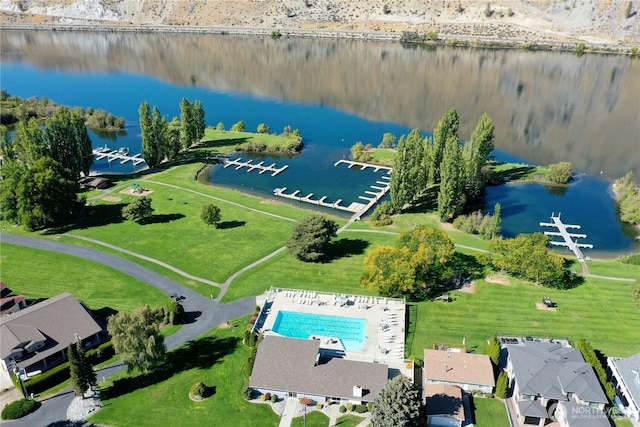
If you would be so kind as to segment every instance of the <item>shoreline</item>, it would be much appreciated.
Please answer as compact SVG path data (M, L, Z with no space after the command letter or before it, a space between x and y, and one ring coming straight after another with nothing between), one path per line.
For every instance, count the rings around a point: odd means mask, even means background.
M349 41L378 42L401 42L403 32L389 32L368 30L307 28L303 29L220 26L203 26L148 24L136 24L129 22L108 22L101 21L94 23L18 23L2 22L3 31L40 31L138 33L182 34L230 36L269 37L276 32L281 35L277 38L304 38L333 39ZM534 51L560 51L581 53L611 54L635 57L639 56L638 45L621 42L595 43L578 40L560 40L548 39L532 40L525 38L494 36L470 36L452 33L437 33L437 41L427 41L420 43L412 43L419 47L463 47L491 49L518 49Z

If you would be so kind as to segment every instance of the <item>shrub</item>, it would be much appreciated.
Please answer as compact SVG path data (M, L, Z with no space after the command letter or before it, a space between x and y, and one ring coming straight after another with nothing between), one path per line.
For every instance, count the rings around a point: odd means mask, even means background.
M281 38L282 35L280 31L278 30L273 30L275 31L271 31L270 36L273 39L277 39Z
M389 225L393 223L392 215L395 213L393 207L392 203L389 201L384 201L376 207L371 215L371 221L374 226L382 226Z
M323 408L323 404L319 402L318 402L316 406L317 409L321 410Z
M427 32L425 37L427 41L437 41L438 37L437 33L432 31L431 32Z
M40 403L34 400L20 399L22 400L15 401L7 405L2 411L1 415L2 419L17 419L23 417L36 410L40 405Z
M243 391L243 397L247 400L251 400L253 392L253 390L251 387L247 386L246 386Z
M358 413L363 413L367 412L368 409L366 405L359 404L361 405L355 405L355 412Z
M299 403L306 406L310 406L312 404L312 400L310 398L304 397L299 399Z
M341 405L339 408L339 412L342 413L346 413L347 411L347 407L346 409L345 405Z
M223 122L218 122L217 127L216 125L216 129L220 131L224 131L225 130L225 126Z
M548 180L554 183L566 184L571 180L573 172L572 171L572 166L571 162L558 162L560 163L553 164L549 166L550 171L548 176Z
M272 397L271 393L267 392L264 396L264 400L271 400L271 395Z
M272 398L270 399L272 403L276 403L278 400L278 396L274 394L270 397Z
M24 382L28 392L38 394L52 387L57 385L70 378L69 366L69 362L66 362L53 368L42 374L36 376Z
M352 410L353 412L354 407L353 403L350 402L346 404L346 409L351 412Z
M260 394L260 400L262 401L266 401L266 397L263 393L261 396Z
M367 408L368 412L371 412L373 407L373 402L368 402L367 404Z
M202 398L206 397L206 387L203 382L198 382L191 387L190 394L192 396L198 397L202 397Z

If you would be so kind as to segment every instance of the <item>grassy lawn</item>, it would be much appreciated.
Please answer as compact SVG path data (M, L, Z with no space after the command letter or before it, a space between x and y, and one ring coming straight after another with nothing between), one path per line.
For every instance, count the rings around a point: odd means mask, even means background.
M393 244L397 236L392 235L369 233L347 232L340 234L334 245L336 258L330 262L324 263L307 263L300 261L289 255L286 251L236 278L221 301L227 302L253 295L258 295L272 287L312 290L341 293L353 293L376 296L377 292L361 288L359 282L366 253L379 245Z
M121 219L120 210L135 197L120 193L111 194L122 199L118 202L97 200L93 207L95 214L70 231L74 234L94 238L165 262L196 276L220 282L239 269L273 251L284 244L291 232L292 222L229 204L218 202L196 194L144 181L142 186L152 191L152 205L155 210L152 219L144 225ZM217 204L221 208L222 222L218 229L207 225L199 218L203 206L209 203Z
M346 414L341 416L337 418L336 423L335 425L341 427L355 427L362 422L363 418L355 415L350 414Z
M182 285L207 298L211 298L212 293L215 298L219 293L221 288L188 278L181 275L159 265L119 251L111 249L102 245L78 239L64 235L59 235L56 240L60 242L89 248L117 256L142 266L156 272L177 283Z
M327 427L329 423L329 417L320 411L315 410L307 413L306 420L306 424L304 418L305 417L296 417L292 419L291 426L294 427L301 427L305 426L310 427Z
M372 157L371 163L392 166L395 157L396 149L391 149L375 148L370 151L371 159Z
M630 297L632 283L620 282L609 282L604 280L588 278L585 283L572 290L555 290L541 287L511 277L509 286L478 281L475 294L458 292L454 303L424 302L411 305L410 318L415 318L415 324L410 325L407 343L412 343L408 353L421 358L423 348L432 348L434 342L461 343L464 337L468 350L486 354L487 341L494 332L503 335L567 338L575 342L581 338L587 339L594 347L609 356L628 356L636 352L640 342L640 331L637 327L637 307ZM534 306L545 296L550 296L558 305L557 312L541 311Z
M633 424L630 419L624 418L614 419L615 425L617 427L633 427Z
M119 311L123 310L128 311L145 304L156 306L167 305L170 301L166 294L140 281L118 271L94 262L81 259L72 256L2 243L0 247L2 269L0 273L0 279L17 294L21 294L31 298L48 298L64 292L69 292L92 309L97 310L107 307Z
M99 384L105 397L102 409L90 418L89 422L101 425L134 426L182 425L187 426L213 425L220 426L278 426L279 418L269 405L245 402L241 394L245 378L242 368L249 355L249 349L242 344L242 327L215 329L169 353L165 367L152 374L145 375L120 373ZM213 394L201 402L193 402L188 395L191 386L199 381L203 382ZM246 317L233 323L245 325Z
M590 274L605 276L609 276L636 279L640 279L640 266L624 263L617 261L590 260L587 263Z
M509 426L509 421L504 402L496 399L480 398L474 398L473 400L475 423L478 427L498 427Z

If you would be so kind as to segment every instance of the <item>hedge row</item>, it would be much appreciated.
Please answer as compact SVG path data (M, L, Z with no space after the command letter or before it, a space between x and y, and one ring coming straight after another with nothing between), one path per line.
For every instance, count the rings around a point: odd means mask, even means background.
M12 419L17 419L23 417L36 410L40 405L40 403L34 400L21 399L10 403L2 410L1 416L3 420Z

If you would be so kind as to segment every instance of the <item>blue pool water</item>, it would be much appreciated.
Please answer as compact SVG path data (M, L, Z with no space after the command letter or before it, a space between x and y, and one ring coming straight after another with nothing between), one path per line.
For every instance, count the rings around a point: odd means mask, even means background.
M301 313L284 311L279 311L276 319L272 328L273 331L287 337L306 339L313 335L332 337L339 338L346 351L360 351L363 345L366 321L365 319L305 313Z

